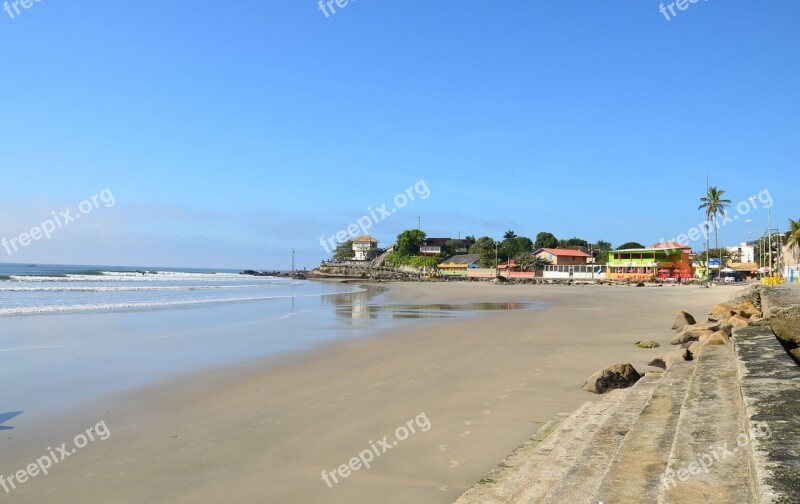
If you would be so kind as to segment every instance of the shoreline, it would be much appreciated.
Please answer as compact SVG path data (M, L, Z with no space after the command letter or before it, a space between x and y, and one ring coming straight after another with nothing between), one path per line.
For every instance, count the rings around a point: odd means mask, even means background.
M632 362L642 373L654 352L635 348L635 340L654 339L666 347L672 331L662 327L664 315L684 308L702 311L734 294L734 289L702 289L683 286L641 290L634 287L556 286L548 287L413 283L391 284L383 303L533 302L546 304L538 309L481 314L477 318L428 320L357 339L330 342L288 355L265 357L199 375L188 376L119 396L87 410L58 427L65 439L102 419L112 431L111 439L90 447L44 479L35 480L14 493L15 499L41 502L48 491L68 491L84 502L121 502L112 496L144 498L167 495L171 502L211 501L338 502L388 501L451 502L554 415L598 397L580 390L580 384L594 371L616 362ZM379 439L423 411L431 421L431 430L411 436L402 446L380 458L368 471L357 472L330 489L320 478L321 471L334 469L363 450L370 440ZM91 491L76 483L76 477L93 472ZM645 309L631 317L627 310L638 307Z

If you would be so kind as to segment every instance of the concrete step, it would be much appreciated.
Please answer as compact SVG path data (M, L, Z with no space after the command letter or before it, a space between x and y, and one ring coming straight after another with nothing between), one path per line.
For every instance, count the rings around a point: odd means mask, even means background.
M675 434L680 413L695 369L694 361L674 365L664 373L647 404L643 409L637 421L627 434L594 496L589 495L577 502L633 503L656 502L661 478L666 469Z
M553 487L541 501L548 503L573 503L586 502L589 497L596 494L602 481L628 433L637 422L642 411L650 400L662 377L662 373L652 373L645 376L633 387L625 400L594 435L592 439L563 478Z
M769 503L800 503L800 433L800 369L788 355L768 326L736 328L733 332L734 347L737 357L737 372L740 382L745 417L751 436L749 446L753 460L753 470L756 477L755 493L757 502Z
M520 495L534 482L545 476L552 477L552 473L559 470L565 472L575 461L576 455L599 427L603 418L622 404L632 389L613 391L598 401L585 403L574 412L565 418L557 419L539 429L536 435L516 450L492 471L456 500L454 504L504 504L518 501Z
M696 368L688 387L686 398L680 413L666 471L659 489L658 503L663 504L698 502L753 502L753 490L749 451L747 447L749 435L741 414L742 409L736 372L736 361L732 345L720 346L705 346L695 358Z

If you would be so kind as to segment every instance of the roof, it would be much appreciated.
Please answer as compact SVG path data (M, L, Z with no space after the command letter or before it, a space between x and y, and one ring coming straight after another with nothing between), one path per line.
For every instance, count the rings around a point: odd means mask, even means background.
M455 255L448 258L442 261L439 265L449 264L468 266L475 263L479 261L480 257L479 254L463 254L461 255Z
M377 239L368 235L363 235L359 237L358 237L353 240L354 243L379 243Z
M423 246L444 246L447 242L453 240L450 238L428 238L423 241Z
M498 269L516 268L519 267L517 264L512 261L513 262L508 263L506 262L498 264Z
M685 249L691 250L691 246L677 242L671 241L661 241L657 243L649 246L648 249L668 249L672 250Z
M587 258L592 257L586 253L579 250L563 249L546 248L542 248L534 252L534 254L538 254L539 252L544 251L548 253L557 257L582 257Z

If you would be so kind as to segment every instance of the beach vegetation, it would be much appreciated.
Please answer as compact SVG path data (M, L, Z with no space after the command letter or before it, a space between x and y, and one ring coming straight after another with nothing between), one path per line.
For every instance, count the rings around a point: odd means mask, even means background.
M348 240L339 244L338 244L334 252L334 261L344 261L355 257L355 251L352 245L353 244L352 240Z
M646 247L645 246L637 242L631 241L632 242L627 242L619 246L616 250L638 249L643 249Z
M538 233L535 239L533 248L536 250L543 248L555 248L559 246L559 241L555 235L549 232L542 231Z
M426 237L426 233L418 229L412 229L401 232L397 237L397 241L394 252L400 256L416 256L419 252L420 248Z
M718 216L726 217L726 208L731 205L731 200L722 198L726 191L717 188L715 185L707 188L707 192L704 197L700 198L701 204L697 210L704 209L707 220L713 223L715 242L715 249L719 249L718 242L719 227L718 220ZM723 256L719 254L720 266L724 266Z

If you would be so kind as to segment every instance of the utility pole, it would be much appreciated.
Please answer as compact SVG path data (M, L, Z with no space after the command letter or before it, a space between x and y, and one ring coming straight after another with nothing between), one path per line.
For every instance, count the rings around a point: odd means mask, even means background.
M295 271L295 250L296 249L292 248L292 261L291 272L294 273Z
M706 261L706 273L707 277L711 274L710 269L710 250L709 252L710 244L710 234L711 230L709 227L706 234L706 251L705 255ZM707 171L706 184L706 193L705 195L706 199L706 204L708 204L709 180L709 176ZM707 222L709 225L711 224L707 206L706 211Z
M771 206L768 210L768 231L769 239L768 237L769 245L769 262L770 272L771 276L774 273L772 267L773 269L772 262L772 243L771 239L772 235L771 222Z
M423 217L419 216L418 217L418 230L421 230L421 218Z

